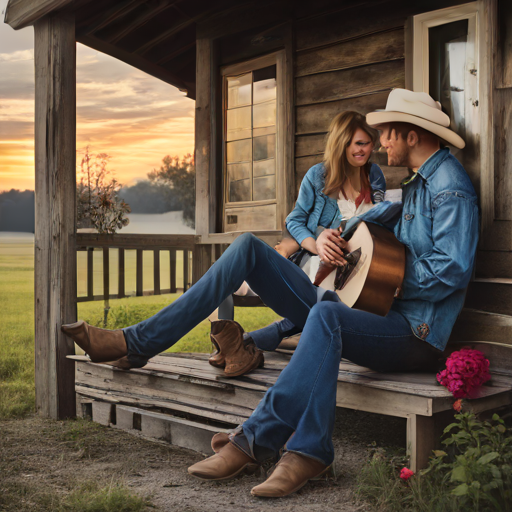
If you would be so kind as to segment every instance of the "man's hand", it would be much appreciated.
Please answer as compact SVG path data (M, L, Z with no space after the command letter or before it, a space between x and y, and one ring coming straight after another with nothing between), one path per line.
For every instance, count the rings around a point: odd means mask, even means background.
M343 256L343 250L346 246L347 242L341 238L339 229L326 229L317 237L316 245L319 257L323 262L338 266L345 265L346 261Z

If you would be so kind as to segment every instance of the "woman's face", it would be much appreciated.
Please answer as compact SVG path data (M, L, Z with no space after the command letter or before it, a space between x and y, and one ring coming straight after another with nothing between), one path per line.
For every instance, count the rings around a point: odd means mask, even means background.
M366 164L374 147L371 137L366 132L359 127L355 132L349 145L346 150L346 157L349 164L353 167L360 167Z

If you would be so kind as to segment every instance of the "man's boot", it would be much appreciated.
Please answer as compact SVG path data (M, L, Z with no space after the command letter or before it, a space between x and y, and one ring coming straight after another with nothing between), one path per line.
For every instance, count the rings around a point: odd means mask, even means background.
M244 342L243 336L244 332L242 327L237 322L229 320L220 320L216 322L212 322L212 332L211 336L219 347L219 352L225 357L225 375L228 377L236 377L247 373L258 367L262 367L264 363L263 352L257 348L252 340Z
M97 363L117 361L127 355L127 347L123 331L119 329L115 330L107 330L88 325L85 321L81 321L71 324L66 324L61 326L61 331L74 340L77 345L90 357L91 361Z
M295 492L301 488L310 480L326 472L329 467L317 460L294 452L286 452L277 464L274 470L267 480L250 491L253 496L274 498L283 497Z
M236 477L237 475L245 473L252 474L258 469L259 465L255 460L247 455L232 443L228 441L212 456L195 464L188 468L188 473L197 478L204 480L227 480Z

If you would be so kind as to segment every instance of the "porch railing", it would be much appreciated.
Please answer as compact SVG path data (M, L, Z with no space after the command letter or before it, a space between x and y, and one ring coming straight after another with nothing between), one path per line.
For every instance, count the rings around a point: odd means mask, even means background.
M77 296L77 302L82 302L122 298L133 295L137 296L156 295L186 291L191 284L192 280L191 274L194 256L196 250L195 235L141 235L137 234L115 235L103 235L92 233L78 233L76 241L77 252L85 251L87 255L86 260L86 295ZM126 254L127 250L135 250L135 288L134 293L126 293L126 280L128 271L126 265ZM143 260L145 251L151 251L153 255L153 289L144 289L144 271ZM94 284L94 250L101 249L101 261L103 289L101 294L95 293ZM110 258L110 249L118 249L117 271L118 279L117 291L113 294L111 289L112 285ZM169 277L168 286L161 286L161 252L169 252ZM177 255L182 252L182 270L183 278L179 281L177 277L178 260Z

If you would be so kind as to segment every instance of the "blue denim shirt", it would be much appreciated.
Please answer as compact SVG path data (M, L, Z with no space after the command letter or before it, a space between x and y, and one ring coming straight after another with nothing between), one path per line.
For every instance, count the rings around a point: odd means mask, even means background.
M406 317L414 334L440 350L444 350L456 319L463 306L466 288L470 280L474 263L479 229L477 198L471 181L460 163L444 148L433 154L419 169L416 178L403 186L402 203L383 202L359 217L359 220L380 223L394 230L395 237L406 246L406 264L402 297L394 301L392 308ZM346 231L357 223L355 219L347 224Z
M308 237L317 238L317 229L320 225L325 228L337 228L340 224L342 219L336 199L326 196L323 192L325 185L325 167L322 162L310 168L302 180L297 200L294 208L285 221L287 229L296 241L300 244ZM385 192L386 184L382 171L378 165L372 164L370 170L369 179L372 192L378 191Z

